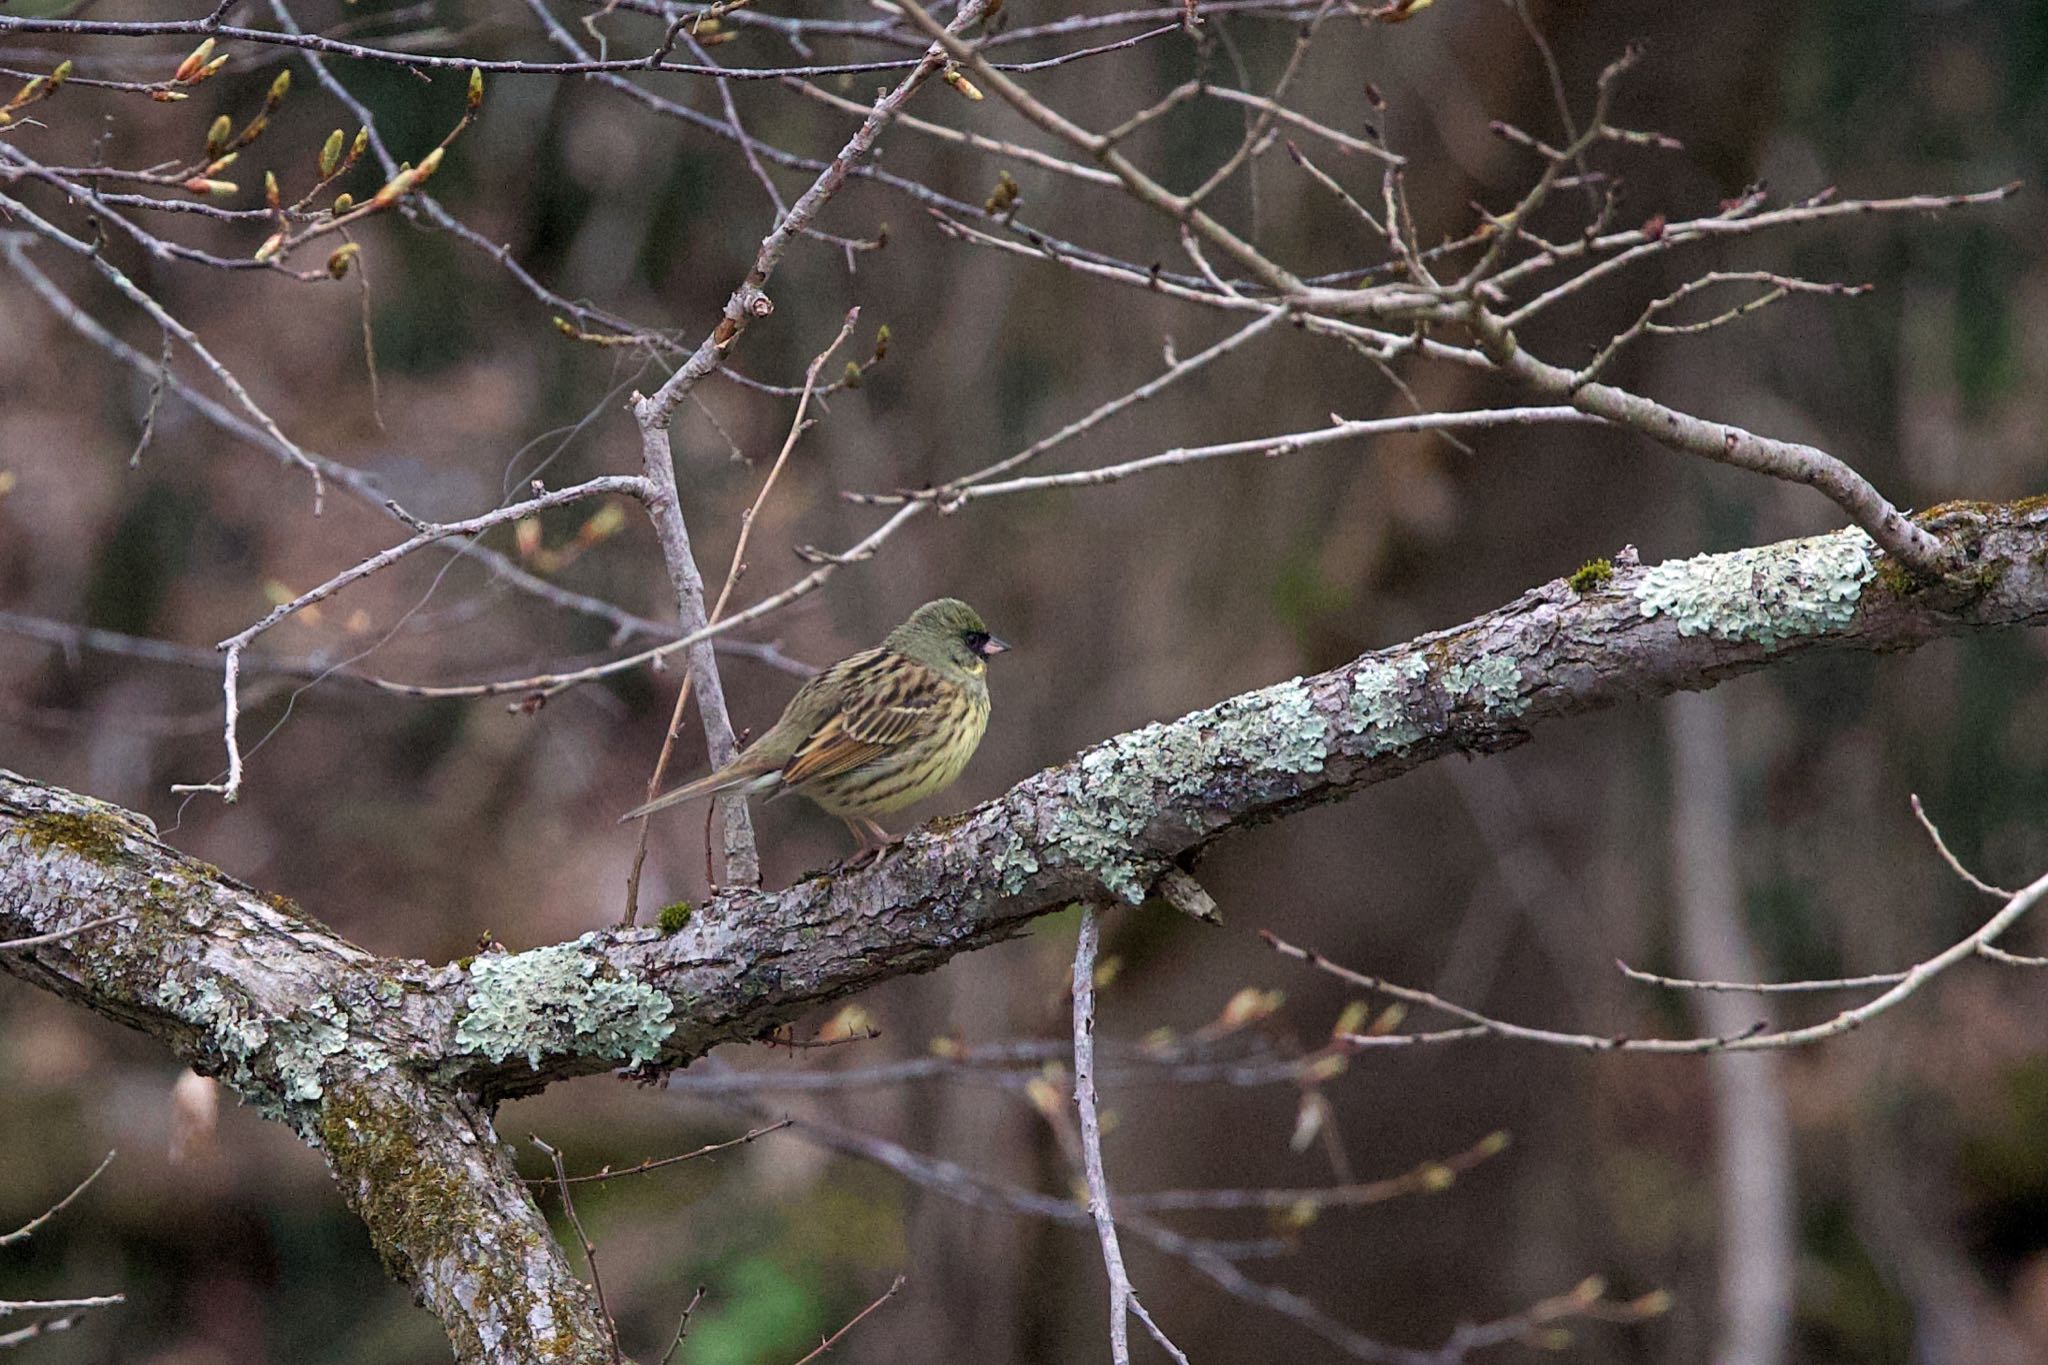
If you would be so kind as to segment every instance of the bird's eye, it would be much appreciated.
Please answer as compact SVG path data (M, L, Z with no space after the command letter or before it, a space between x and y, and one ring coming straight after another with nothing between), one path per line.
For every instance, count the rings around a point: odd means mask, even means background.
M990 638L986 632L970 631L965 634L964 642L971 653L977 656L981 655Z

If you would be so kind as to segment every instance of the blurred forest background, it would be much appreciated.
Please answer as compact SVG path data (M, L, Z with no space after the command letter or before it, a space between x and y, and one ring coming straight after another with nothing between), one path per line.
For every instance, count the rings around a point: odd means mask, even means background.
M1907 806L1917 791L1966 864L2004 885L2048 871L2048 638L2037 632L1937 644L1905 657L1806 657L1711 693L1726 739L1685 748L1664 705L1546 726L1518 752L1437 765L1227 843L1204 866L1224 929L1149 910L1109 918L1104 1046L1204 1029L1244 987L1285 992L1278 1011L1237 1031L1246 1054L1320 1040L1354 994L1261 948L1257 928L1518 1021L1625 1035L1703 1032L1695 1001L1624 981L1613 962L1682 971L1673 850L1691 795L1725 790L1735 850L1724 866L1764 977L1828 976L1905 967L1976 926L1987 908L1940 865ZM987 502L925 519L748 636L818 665L870 643L925 598L965 596L1016 649L994 668L994 724L966 778L916 819L964 807L1097 739L1458 621L1630 543L1652 561L1834 528L1825 499L1603 432L1542 428L1374 441ZM339 679L249 678L241 802L168 794L221 766L218 671L0 634L0 764L150 813L168 838L381 953L452 959L488 936L524 948L615 922L635 835L613 819L642 795L680 674L637 672L520 714L502 700L415 701ZM1705 1062L1479 1044L1365 1054L1323 1086L1329 1137L1294 1151L1299 1087L1104 1080L1118 1190L1308 1186L1401 1173L1505 1131L1511 1144L1442 1190L1278 1224L1257 1211L1159 1215L1191 1233L1289 1242L1247 1270L1307 1294L1367 1335L1419 1347L1600 1274L1618 1297L1669 1290L1669 1313L1544 1343L1580 1362L1706 1362L1718 1327L1717 1088ZM117 1148L109 1174L0 1268L0 1298L123 1291L129 1302L22 1351L24 1360L338 1365L446 1360L443 1330L387 1278L314 1153L228 1100L214 1133L173 1153L175 1064L153 1043L19 983L0 981L0 1228L26 1221ZM1776 1061L1794 1203L1791 1359L1859 1364L2048 1358L2048 1016L2037 976L1963 969L1871 1028ZM791 1130L579 1198L630 1348L651 1359L697 1285L707 1290L681 1357L697 1365L790 1362L905 1272L907 1288L834 1350L850 1362L1101 1360L1102 1265L1091 1233L959 1201ZM1778 194L1904 195L2048 181L2048 8L2031 2L1535 3L1576 107L1626 41L1648 49L1617 116L1683 140L1683 155L1629 157L1626 222L1701 214L1759 180ZM1019 449L1218 337L1229 319L942 238L915 203L856 182L822 223L879 251L798 243L732 361L746 375L788 385L859 304L854 359L887 323L889 355L806 436L757 529L739 605L797 577L796 544L844 549L880 519L837 495L943 481ZM361 233L378 387L363 356L364 291L148 261L119 241L113 257L199 331L298 442L372 473L408 510L442 519L482 512L541 472L556 486L638 460L625 397L660 380L642 353L575 343L485 254L389 214ZM1903 506L2048 491L2048 221L2036 190L1970 215L1831 224L1745 246L1742 260L1877 286L1856 300L1792 300L1733 330L1642 345L1624 360L1626 382L1696 411L1839 453ZM343 497L313 521L305 479L166 400L132 469L149 390L0 267L0 610L209 649L280 601L398 538L392 521ZM554 290L698 339L752 259L770 206L737 150L583 80L502 75L430 188ZM1511 9L1495 0L1443 0L1400 26L1334 21L1301 77L1301 100L1405 153L1425 242L1513 202L1533 167L1487 120L1557 135L1545 68ZM1024 1069L721 1103L592 1078L507 1107L500 1132L546 1137L580 1170L682 1151L788 1111L1056 1195L1070 1178ZM607 650L607 627L508 591L471 563L426 554L284 624L262 647L424 682L510 677ZM1073 918L1052 918L1026 937L863 997L881 1037L828 1050L729 1049L694 1068L806 1074L929 1055L933 1046L1063 1038ZM1379 374L1340 347L1283 329L1057 454L1059 469L1404 410ZM356 124L286 53L237 45L229 68L178 106L65 91L35 145L131 166L189 154L218 111L245 118L287 64L296 87L249 161L306 166L329 128ZM1214 17L1207 51L1178 36L1032 76L1035 92L1103 128L1198 72L1269 85L1296 25L1250 12ZM793 404L716 379L676 426L684 509L714 589ZM1035 224L1132 259L1181 261L1171 235L1117 195L893 130L880 164L978 204L1009 171ZM1145 1301L1198 1361L1341 1358L1323 1342L1126 1243ZM505 2L302 5L308 27L470 55L556 58L527 9ZM658 620L674 611L653 539L637 515L606 537L586 505L546 519L536 570ZM1219 206L1313 268L1342 268L1356 228L1276 151ZM463 79L338 62L400 157L422 154L462 112ZM1175 184L1193 184L1242 135L1244 111L1210 101L1149 131L1140 149ZM829 157L855 120L768 81L732 88L756 136ZM191 44L1 36L0 66L94 53L80 73L158 79ZM1580 356L1685 277L1668 261L1547 323L1552 351ZM844 855L844 830L797 802L758 815L771 884ZM644 906L703 894L702 823L694 808L658 822ZM27 254L149 355L158 333L77 262L41 246ZM757 659L723 659L736 725L771 722L797 680ZM912 107L922 117L1028 139L1021 119L933 84ZM1466 374L1407 371L1429 405L1489 401ZM247 256L252 232L194 219L156 228ZM722 62L789 61L771 34L741 28ZM622 13L601 21L626 52L658 40L659 21ZM705 80L668 76L650 86L715 111ZM166 18L166 6L107 2L92 18ZM877 77L826 83L865 103ZM692 724L676 772L702 769ZM1011 0L1017 24L1059 12Z

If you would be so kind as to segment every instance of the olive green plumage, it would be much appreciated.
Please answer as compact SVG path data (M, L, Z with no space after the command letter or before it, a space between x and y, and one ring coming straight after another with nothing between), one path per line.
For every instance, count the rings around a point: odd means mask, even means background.
M696 797L726 793L778 795L794 791L847 822L865 846L889 838L871 817L898 810L946 788L957 778L979 745L989 717L986 659L1010 647L992 635L971 606L947 597L923 605L878 647L840 661L804 684L776 723L724 767L668 793L622 817L629 820Z

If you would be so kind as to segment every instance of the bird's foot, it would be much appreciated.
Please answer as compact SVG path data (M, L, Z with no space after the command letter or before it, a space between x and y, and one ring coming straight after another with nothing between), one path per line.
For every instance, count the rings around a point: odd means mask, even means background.
M899 836L892 835L872 819L846 815L843 819L859 842L861 847L844 864L848 870L858 870L872 865L885 852L900 841Z

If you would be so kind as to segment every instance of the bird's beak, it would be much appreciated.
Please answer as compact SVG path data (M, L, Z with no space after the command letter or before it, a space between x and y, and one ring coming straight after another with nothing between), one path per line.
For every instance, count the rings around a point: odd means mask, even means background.
M991 635L987 639L979 651L982 657L986 658L1009 650L1013 647L1004 641Z

